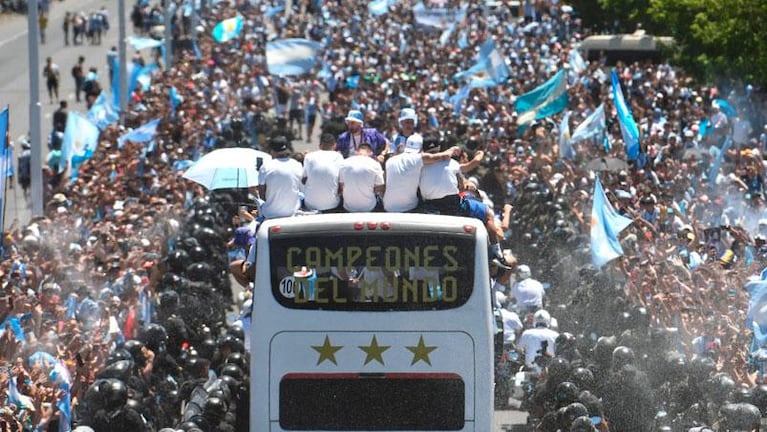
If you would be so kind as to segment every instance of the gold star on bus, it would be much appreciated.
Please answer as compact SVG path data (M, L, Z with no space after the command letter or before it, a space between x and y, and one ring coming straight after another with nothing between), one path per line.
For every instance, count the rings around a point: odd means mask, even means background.
M370 345L366 346L359 346L357 347L366 353L366 357L364 365L366 365L373 360L378 361L381 365L385 365L382 357L382 353L390 348L390 346L379 346L375 335L373 335Z
M435 346L426 346L424 342L423 336L421 335L417 346L406 346L407 349L413 353L413 359L410 366L412 366L419 361L423 361L431 366L429 355L432 351L436 350L438 348Z
M330 341L328 336L326 334L323 345L319 346L310 346L319 353L319 357L317 363L319 365L326 360L330 361L335 365L337 365L335 353L343 348L342 346L335 346L331 345Z

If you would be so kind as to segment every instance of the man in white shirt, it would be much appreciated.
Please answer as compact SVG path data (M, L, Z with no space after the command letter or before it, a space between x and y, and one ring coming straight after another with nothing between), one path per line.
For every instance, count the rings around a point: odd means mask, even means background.
M267 219L293 216L300 207L301 201L301 183L303 175L303 166L297 161L290 157L290 151L287 139L283 135L272 139L269 145L273 159L264 163L259 170L259 195L264 201L259 210L261 217Z
M531 277L531 273L530 268L526 265L520 265L517 269L518 280L513 285L510 293L510 297L516 299L519 313L526 313L533 312L543 307L543 298L545 291L541 283Z
M407 212L416 209L419 203L418 194L418 188L422 167L441 161L449 161L453 154L459 153L460 148L456 146L446 151L438 153L421 153L423 141L422 135L416 133L411 135L406 141L403 152L390 157L386 162L385 168L386 186L386 193L383 198L384 209L388 212Z
M556 355L556 339L560 333L550 329L551 318L549 313L544 310L540 310L534 314L534 323L535 327L524 331L521 335L518 342L517 347L525 352L525 362L528 367L535 367L535 361L536 357L541 356L552 357ZM545 351L542 350L545 344Z
M430 208L441 214L456 215L460 207L460 200L459 191L463 189L463 178L458 161L451 159L443 160L424 167L421 171L419 186L425 207ZM427 135L423 141L423 151L429 153L439 152L440 146L439 138L434 135Z
M524 327L518 314L510 309L508 309L514 305L509 302L506 306L500 309L501 316L503 324L503 342L505 346L512 345L515 341L517 337Z
M303 175L304 189L304 205L308 210L323 211L330 211L338 208L340 204L339 181L340 166L344 159L342 155L334 150L335 144L335 137L331 134L323 134L320 139L320 149L307 154L304 159Z
M361 143L358 147L355 155L345 159L341 165L339 173L339 187L343 200L343 208L349 212L369 212L374 210L379 202L377 196L383 194L385 187L382 168L379 162L372 157L374 149L367 143Z

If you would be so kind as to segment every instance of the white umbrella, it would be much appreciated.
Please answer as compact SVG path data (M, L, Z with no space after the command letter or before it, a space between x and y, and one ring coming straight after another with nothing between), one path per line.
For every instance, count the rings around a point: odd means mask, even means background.
M272 159L268 153L247 148L225 148L212 151L202 157L184 173L183 177L205 186L208 190L232 188L246 188L258 185L258 169L262 163Z

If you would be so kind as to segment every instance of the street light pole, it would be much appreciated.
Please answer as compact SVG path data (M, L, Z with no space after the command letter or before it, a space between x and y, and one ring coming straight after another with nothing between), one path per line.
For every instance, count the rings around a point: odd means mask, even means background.
M42 153L43 149L41 127L40 84L41 70L39 64L39 41L38 12L38 0L28 0L28 43L30 92L29 115L30 123L29 136L31 147L31 187L32 215L43 215L43 198Z
M119 54L119 94L120 120L123 125L127 111L129 98L128 91L127 60L126 46L127 42L126 29L126 21L125 0L118 0L119 38L118 44Z
M164 42L165 56L164 60L165 66L165 70L169 70L171 68L171 64L173 60L172 45L172 19L176 12L175 2L168 1L165 10Z

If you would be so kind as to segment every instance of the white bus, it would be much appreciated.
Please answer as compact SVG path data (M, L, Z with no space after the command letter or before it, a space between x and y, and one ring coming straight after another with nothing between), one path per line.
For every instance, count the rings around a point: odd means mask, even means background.
M487 234L481 222L473 219L432 215L385 213L308 215L267 221L259 228L251 342L251 432L278 431L491 431L493 427L493 320L487 256Z

